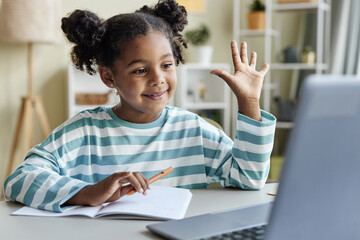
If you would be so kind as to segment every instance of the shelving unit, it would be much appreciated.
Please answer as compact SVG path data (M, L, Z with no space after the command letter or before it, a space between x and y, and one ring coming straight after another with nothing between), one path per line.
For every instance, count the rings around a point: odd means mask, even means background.
M330 44L330 24L331 0L319 0L316 2L309 2L287 3L280 3L276 0L264 0L266 7L265 16L266 14L266 25L264 30L245 30L240 28L240 14L241 6L248 6L251 1L243 0L233 0L234 8L233 29L235 40L245 39L250 41L255 38L262 38L264 46L263 58L265 62L270 64L270 70L265 79L262 95L262 108L267 111L272 112L272 105L273 97L280 93L281 84L289 84L290 88L290 96L296 96L296 92L298 87L299 74L301 70L306 70L317 74L321 74L328 69L328 64ZM316 49L315 47L316 60L314 64L298 63L286 63L280 62L278 56L284 47L281 43L281 36L287 32L282 31L282 22L280 18L283 13L293 14L306 13L310 12L316 14ZM294 123L290 121L277 121L277 126L275 142L271 163L269 178L270 180L277 181L281 168L283 160L282 155L288 133L293 127ZM295 46L302 47L303 44L294 43ZM289 72L292 77L284 78Z
M316 2L312 2L281 4L269 4L271 8L272 13L277 14L293 12L295 13L300 12L311 12L316 14L316 47L315 51L316 55L316 60L314 64L294 63L280 63L274 62L270 65L272 66L272 71L279 70L290 70L294 71L305 70L310 70L314 73L321 74L328 69L328 60L329 52L326 52L325 49L328 51L330 44L330 12L331 0L319 0ZM279 121L278 128L292 128L293 124L288 124L280 122ZM279 51L279 43L275 49L275 51ZM278 22L274 24L277 26L282 26ZM271 0L267 0L267 4L272 1Z
M240 18L240 10L242 6L250 4L250 1L242 0L233 0L234 11L233 14L233 25L234 39L240 40L242 38L262 37L264 41L264 55L263 53L264 62L270 63L270 71L266 76L263 88L263 97L262 108L267 111L271 111L271 107L273 92L279 90L279 81L272 80L279 77L273 77L275 71L287 70L288 71L311 70L317 74L321 74L328 69L328 59L329 53L323 49L329 49L330 43L330 18L331 0L319 0L315 2L279 3L275 0L265 0L264 2L266 6L266 26L264 30L255 30L241 29ZM277 17L282 13L298 13L301 11L307 12L311 11L317 14L317 19L316 23L317 27L316 36L316 47L315 51L316 55L316 60L315 64L296 63L285 63L277 62L274 56L278 54L281 50L281 43L280 38L281 34L285 34L281 30L281 25ZM277 122L277 128L282 128L291 129L294 124L287 122ZM276 41L276 44L271 43L275 37ZM277 22L273 23L273 19L277 20ZM275 30L273 26L277 26Z
M72 117L79 112L84 110L94 108L101 105L84 105L76 103L76 93L88 93L103 94L108 93L110 89L103 83L98 74L94 75L90 75L77 69L72 65L68 65L68 80L67 84L68 90L68 117ZM119 97L113 91L110 95L107 103L100 106L110 107L114 106L119 101Z
M230 65L225 63L210 64L206 65L193 63L188 63L178 67L178 82L175 105L180 107L197 113L213 119L219 123L227 134L230 135L230 90L224 81L216 76L210 74L210 71L214 69L222 69L229 72L230 70Z

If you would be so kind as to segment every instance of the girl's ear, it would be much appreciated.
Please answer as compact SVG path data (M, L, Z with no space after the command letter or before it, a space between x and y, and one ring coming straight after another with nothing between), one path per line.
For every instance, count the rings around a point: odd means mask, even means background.
M112 72L109 68L105 67L99 67L99 73L100 77L104 84L110 88L114 88L115 85L114 76Z

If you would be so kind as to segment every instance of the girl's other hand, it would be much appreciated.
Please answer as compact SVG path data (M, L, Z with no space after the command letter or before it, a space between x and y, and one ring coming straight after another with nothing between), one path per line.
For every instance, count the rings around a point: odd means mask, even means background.
M269 69L269 65L265 63L263 67L260 71L256 71L256 60L257 56L255 51L251 53L250 62L248 61L247 50L247 46L246 42L242 42L239 55L237 44L236 41L232 40L231 45L232 57L235 71L233 76L230 74L223 70L218 69L211 71L211 74L215 74L221 78L227 83L234 93L237 98L238 102L238 106L239 112L249 117L259 121L261 120L261 116L259 102L262 87L265 75Z
M101 181L95 184L84 187L84 188L66 202L65 205L84 205L97 206L107 202L111 202L117 200L128 193L130 189L135 189L138 193L146 194L146 190L150 189L148 179L138 172L118 172L120 173L115 173Z

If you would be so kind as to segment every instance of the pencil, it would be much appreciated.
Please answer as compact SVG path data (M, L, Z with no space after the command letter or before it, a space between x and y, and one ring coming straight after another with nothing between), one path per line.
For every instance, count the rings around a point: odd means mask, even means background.
M173 167L168 167L168 168L157 174L150 178L149 179L149 183L151 184L158 180L159 179L165 176L173 171ZM135 189L131 189L127 194L127 195L131 195L137 192L136 191Z

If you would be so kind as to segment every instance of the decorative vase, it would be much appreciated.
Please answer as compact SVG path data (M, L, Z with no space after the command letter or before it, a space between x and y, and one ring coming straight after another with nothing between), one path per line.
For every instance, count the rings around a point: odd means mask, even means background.
M315 62L315 52L311 51L310 52L302 53L301 58L302 56L302 62L308 64L314 64Z
M266 22L266 18L265 11L252 11L254 12L249 12L247 15L248 24L248 28L254 30L261 29L265 29Z
M211 46L197 46L195 49L195 59L197 63L204 64L210 64L212 59L213 47Z
M286 63L297 63L301 62L300 56L296 46L287 46L283 51L283 62Z

